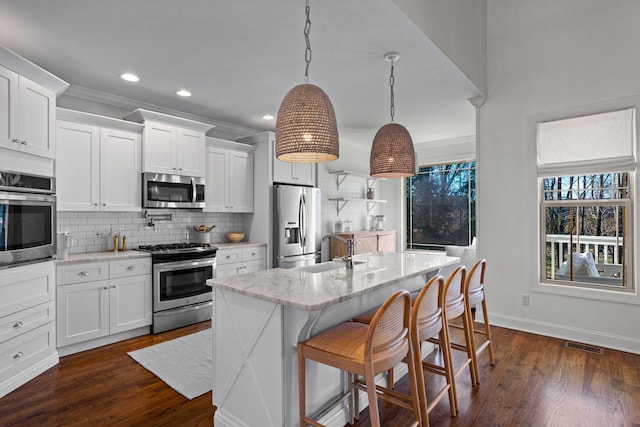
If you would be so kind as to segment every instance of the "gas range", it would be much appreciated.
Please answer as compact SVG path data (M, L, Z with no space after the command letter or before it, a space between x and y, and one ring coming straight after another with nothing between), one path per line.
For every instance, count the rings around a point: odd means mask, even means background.
M199 243L171 243L169 244L143 245L138 246L138 250L151 253L153 263L162 262L186 260L215 257L218 248L214 246L198 244Z

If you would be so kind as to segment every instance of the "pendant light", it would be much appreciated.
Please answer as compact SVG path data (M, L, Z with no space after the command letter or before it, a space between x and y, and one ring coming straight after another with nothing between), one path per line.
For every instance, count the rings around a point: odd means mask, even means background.
M415 175L415 153L411 136L405 127L399 124L394 122L395 105L394 104L394 63L399 57L397 53L392 52L385 54L385 59L391 63L390 84L390 108L391 122L381 127L377 132L374 138L371 150L370 159L370 176L377 178L395 178L410 177Z
M306 45L305 56L306 67L305 74L305 83L294 87L285 96L280 106L276 121L276 157L282 161L294 163L316 163L336 160L339 156L339 147L337 126L333 107L331 101L323 90L317 86L308 83L308 72L311 59L311 51L309 37L311 23L309 18L310 12L309 0L307 0L305 9L306 19L304 31Z

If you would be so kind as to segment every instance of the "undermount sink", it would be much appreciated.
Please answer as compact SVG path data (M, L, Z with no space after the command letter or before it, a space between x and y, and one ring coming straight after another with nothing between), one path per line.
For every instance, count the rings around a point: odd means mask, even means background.
M346 267L345 261L331 261L307 266L299 267L298 268L299 271L314 273L318 273ZM353 261L354 266L365 263L362 261Z

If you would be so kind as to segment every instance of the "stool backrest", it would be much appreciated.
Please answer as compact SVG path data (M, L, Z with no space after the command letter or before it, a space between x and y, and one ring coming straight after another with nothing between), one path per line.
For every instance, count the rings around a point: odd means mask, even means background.
M431 278L425 285L419 293L413 303L411 314L410 330L416 334L417 342L423 341L436 335L443 327L442 311L445 303L445 293L444 291L445 281L442 276L438 275Z
M464 312L464 286L466 282L466 268L460 264L449 276L446 280L445 284L446 298L446 313L448 318L452 319L457 317Z
M486 267L486 259L481 259L476 262L470 270L467 276L467 295L470 304L476 304L480 302L484 299L484 275Z
M378 366L387 366L391 367L400 362L407 354L409 343L409 325L411 302L409 291L403 290L398 290L380 307L372 319L368 329L365 347L365 359L369 359L373 363L375 362L376 370L385 369Z

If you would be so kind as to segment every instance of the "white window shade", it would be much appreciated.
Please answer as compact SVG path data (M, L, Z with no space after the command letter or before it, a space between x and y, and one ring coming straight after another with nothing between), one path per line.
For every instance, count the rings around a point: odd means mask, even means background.
M613 171L628 169L634 167L635 159L635 110L632 108L623 110L537 123L537 138L538 170L541 175L560 173L565 174L569 173Z

